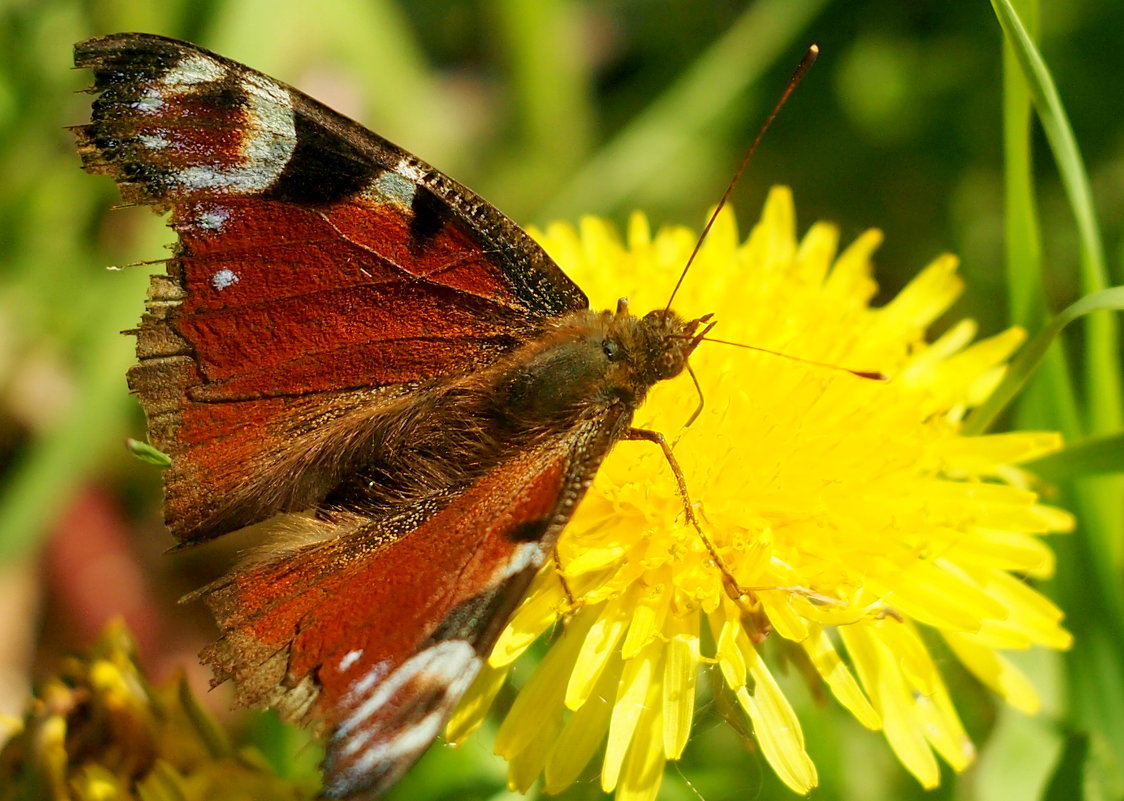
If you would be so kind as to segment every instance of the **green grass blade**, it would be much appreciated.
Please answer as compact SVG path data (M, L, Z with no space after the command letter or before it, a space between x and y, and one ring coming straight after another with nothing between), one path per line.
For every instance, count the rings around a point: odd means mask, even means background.
M1085 771L1089 748L1089 737L1081 733L1069 736L1062 754L1041 797L1041 801L1074 801L1084 798Z
M1102 242L1096 219L1089 180L1072 130L1053 81L1045 64L1009 0L992 0L993 8L1022 71L1058 168L1060 176L1074 214L1079 237L1082 286L1086 292L1095 292L1109 286ZM1086 388L1089 432L1094 433L1116 430L1124 421L1124 390L1121 385L1120 366L1119 322L1110 316L1099 316L1090 321L1087 351Z
M163 468L171 467L171 459L168 455L154 447L150 443L132 438L126 440L126 448L138 459L145 462Z
M1108 475L1063 482L1079 524L1076 536L1058 545L1057 599L1066 612L1075 639L1072 651L1066 656L1067 720L1074 729L1099 733L1108 745L1108 753L1124 755L1124 687L1119 678L1124 669L1124 598L1118 574L1124 561L1120 546L1124 538L1122 477ZM1009 0L992 0L992 5L1025 78L1056 163L1076 223L1081 283L1088 295L1065 312L1035 340L1047 343L1074 316L1075 306L1122 308L1104 294L1122 291L1101 289L1109 283L1086 171L1056 89L1048 71ZM1119 322L1114 315L1095 315L1086 328L1083 411L1080 433L1107 434L1119 431L1124 414L1122 404ZM1011 383L992 399L997 404L969 422L970 427L987 427L993 411L1007 402L1003 395L1026 379L1022 373L1042 356L1029 346L1012 370ZM1114 770L1122 769L1118 759Z
M1042 251L1040 229L1035 199L1030 124L1032 107L1030 94L1011 44L1005 42L1003 49L1003 127L1005 198L1005 240L1007 263L1007 281L1012 322L1029 328L1041 322L1047 312L1041 283ZM1020 0L1024 15L1037 20L1037 4L1032 0Z
M976 435L985 431L1013 398L1017 396L1041 362L1047 350L1064 328L1072 322L1094 311L1124 311L1124 285L1106 289L1087 295L1069 306L1059 314L1042 330L1032 337L1011 363L1004 379L984 404L976 408L964 424L965 435Z
M1023 465L1036 475L1048 481L1053 481L1090 475L1100 475L1116 473L1124 473L1124 431L1112 435L1090 438L1070 445L1060 451Z
M1034 331L1046 322L1049 312L1044 288L1047 280L1042 259L1041 229L1035 193L1032 139L1032 106L1030 93L1012 44L1003 42L1004 226L1008 293L1011 322ZM1031 382L1020 396L1015 413L1015 429L1058 429L1068 432L1079 432L1081 427L1074 383L1064 349L1055 346L1046 354L1035 381ZM1039 13L1037 0L1013 0L1032 38L1036 33Z

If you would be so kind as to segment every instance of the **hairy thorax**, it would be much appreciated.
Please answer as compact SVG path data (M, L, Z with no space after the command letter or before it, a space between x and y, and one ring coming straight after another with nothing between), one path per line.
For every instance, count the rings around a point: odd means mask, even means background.
M330 508L393 506L412 499L420 499L463 487L515 453L553 437L563 436L585 421L615 416L619 436L630 425L633 413L654 382L677 375L685 365L690 339L685 322L672 312L657 311L640 318L631 315L623 302L616 313L582 310L556 319L542 335L519 347L490 368L457 381L440 383L402 406L392 405L368 421L369 427L353 459L353 470L328 491L322 506Z

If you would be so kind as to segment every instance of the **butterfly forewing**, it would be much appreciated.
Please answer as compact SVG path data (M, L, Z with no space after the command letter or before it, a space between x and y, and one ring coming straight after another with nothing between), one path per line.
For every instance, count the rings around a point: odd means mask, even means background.
M318 427L328 420L372 414L397 392L381 389L484 368L560 313L587 305L583 294L516 225L470 191L357 124L269 77L192 45L152 35L124 34L89 40L76 46L76 64L95 73L93 121L75 130L86 170L115 177L126 200L168 210L180 240L166 276L155 276L138 337L138 358L129 380L148 413L152 443L168 454L166 521L175 536L190 544L289 510L314 505L325 492L324 481L275 492L277 464L292 469L315 456Z

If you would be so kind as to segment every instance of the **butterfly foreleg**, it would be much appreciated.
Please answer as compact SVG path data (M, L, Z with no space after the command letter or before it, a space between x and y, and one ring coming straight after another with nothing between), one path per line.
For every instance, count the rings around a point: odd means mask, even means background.
M749 592L741 587L712 542L703 529L695 513L684 474L666 437L660 432L646 429L630 428L623 439L652 442L659 446L673 473L684 508L686 519L695 529L704 545L714 564L721 573L724 588L730 598L739 604L749 602Z

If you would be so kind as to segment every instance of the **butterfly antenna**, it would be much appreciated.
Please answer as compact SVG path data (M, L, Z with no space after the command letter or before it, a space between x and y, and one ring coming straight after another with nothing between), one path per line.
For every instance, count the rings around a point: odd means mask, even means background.
M764 353L784 358L792 361L817 367L845 372L859 378L877 381L889 381L891 377L881 371L852 369L841 365L801 357L791 354L758 346L707 337L703 336L692 338L692 341L707 342L731 346Z
M691 266L722 208L726 205L733 190L739 181L753 154L777 115L815 60L819 52L818 45L812 44L796 69L783 92L741 160L732 178L711 215L695 245L676 283L665 307L665 311L669 309Z

